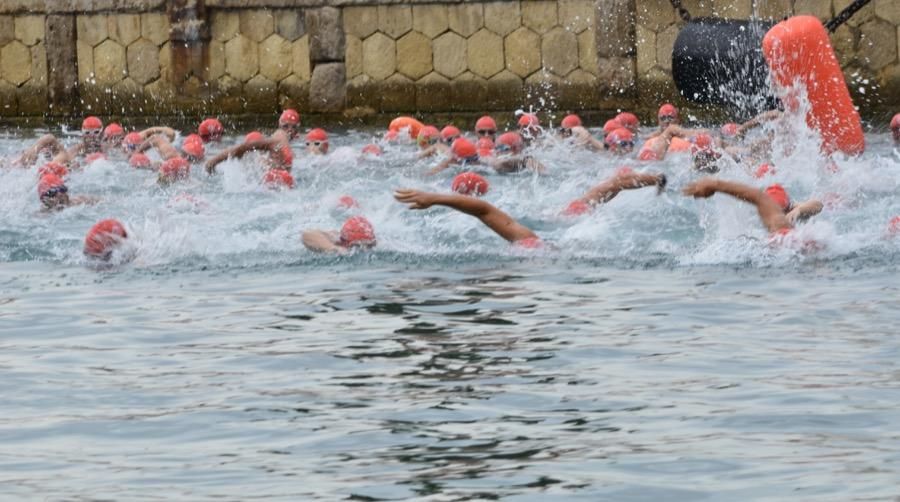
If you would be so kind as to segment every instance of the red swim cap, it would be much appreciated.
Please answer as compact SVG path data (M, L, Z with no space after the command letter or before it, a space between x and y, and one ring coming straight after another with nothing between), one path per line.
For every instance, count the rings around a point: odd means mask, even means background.
M693 141L692 152L703 151L708 151L712 149L713 145L713 139L709 135L704 133L701 133L694 136Z
M461 136L461 132L456 126L448 125L441 130L441 138L446 141L447 140Z
M265 136L261 132L257 131L252 131L245 136L244 143L248 143L265 140Z
M516 154L524 148L524 141L521 135L517 132L507 132L500 135L497 140L496 147L497 151L504 151L508 150Z
M320 128L316 128L309 131L306 136L306 141L311 142L328 142L328 136L325 130Z
M198 128L198 133L202 140L205 142L215 141L219 139L224 132L224 128L222 124L218 119L212 118L207 118L201 122Z
M68 175L68 169L63 165L59 163L51 161L45 164L45 165L38 169L38 173L39 177L43 177L44 175L51 174L63 178Z
M479 174L472 172L465 172L458 175L453 179L451 188L455 192L465 195L472 195L479 196L488 192L489 188L489 184L487 180Z
M493 155L494 146L494 142L490 138L485 136L478 139L476 143L477 154L482 157L487 157Z
M735 123L726 123L721 127L720 131L722 136L729 137L733 137L737 135L739 129L739 125Z
M295 181L293 177L289 172L282 169L270 169L264 174L263 183L266 187L274 189L281 188L294 188Z
M394 118L389 125L389 130L398 132L403 129L407 129L410 138L414 140L416 139L423 124L419 121L411 117L405 116Z
M187 156L190 160L195 161L200 160L204 157L205 151L202 141L199 138L195 141L190 141L187 139L183 142L182 146L182 150Z
M900 235L900 216L894 216L889 222L887 232L888 230L889 235L893 236Z
M129 164L134 168L142 169L143 168L147 168L151 166L151 162L150 158L146 155L139 152L132 155L129 160Z
M351 209L360 207L359 203L350 195L344 195L339 198L337 206L342 209Z
M420 131L417 138L417 142L420 147L424 147L440 139L440 133L436 127L429 125L425 125Z
M280 116L279 121L279 125L287 124L294 125L299 125L300 121L300 114L296 110L292 109L285 109Z
M40 198L48 191L55 188L65 187L64 182L61 177L55 174L49 173L42 176L41 177L38 184L37 191Z
M490 116L483 116L477 120L475 127L476 132L482 130L488 130L496 132L497 126L495 120Z
M340 244L345 247L358 246L375 246L376 240L374 230L369 220L362 216L353 216L344 223L340 231Z
M678 111L676 107L672 104L666 103L661 106L658 112L658 117L669 116L673 117L677 119L678 117Z
M614 119L618 122L624 127L632 131L632 132L636 132L639 128L639 121L638 117L634 114L629 112L622 112L617 115Z
M890 124L890 128L892 129L896 129L900 128L900 113L896 114L895 114L891 120Z
M143 141L142 136L137 132L132 132L124 136L123 143L126 147L136 147L140 145Z
M790 207L790 201L786 190L779 184L773 184L765 189L765 193L777 203L781 207L783 211L787 212Z
M776 175L775 167L768 163L762 163L757 169L753 175L757 178L762 178L767 174L772 175Z
M518 123L519 128L534 127L538 127L540 124L538 117L535 115L530 113L526 113L519 118Z
M569 203L569 204L562 212L563 215L568 216L575 216L582 215L591 211L591 207L588 203L581 199L576 199Z
M169 182L177 180L187 179L190 174L190 165L188 161L181 157L174 157L165 161L159 168L159 177L161 181L167 181Z
M622 123L615 119L608 119L604 125L603 130L606 135L618 129L625 128L625 127Z
M451 150L454 158L458 160L467 160L477 156L477 151L475 145L465 138L461 137L452 142Z
M379 146L375 144L367 144L362 148L362 153L375 156L381 156L383 152Z
M96 223L88 232L85 239L83 251L85 255L106 260L110 258L112 251L124 241L128 236L126 229L119 221L112 219L107 219Z
M565 116L561 122L561 127L563 128L570 129L578 126L582 126L582 122L579 116L573 114Z
M634 137L632 133L628 129L622 128L618 128L607 135L605 139L605 143L611 147L618 146L622 143L627 142L633 142Z
M82 130L95 130L102 129L103 127L102 121L96 116L89 116L83 120L82 125Z
M125 134L124 129L117 123L112 123L107 125L105 129L103 134L105 138L109 138L115 136L120 136Z

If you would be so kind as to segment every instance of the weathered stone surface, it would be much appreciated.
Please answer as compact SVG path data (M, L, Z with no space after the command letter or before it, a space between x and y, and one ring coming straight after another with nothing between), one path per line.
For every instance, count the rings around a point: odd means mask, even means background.
M139 84L129 77L113 85L111 89L111 100L113 105L118 109L114 110L124 116L131 116L145 112L146 100L143 94L143 86Z
M897 37L897 27L883 20L875 19L864 24L860 27L861 37L859 46L862 53L860 58L869 69L878 70L896 61L898 48Z
M364 73L375 80L382 80L387 78L395 72L397 63L395 42L387 36L381 33L376 33L363 41L363 65Z
M267 9L253 9L249 10L242 10L239 14L239 30L242 35L253 41L258 43L264 40L274 33L274 17L271 10Z
M413 29L422 33L432 39L449 29L448 13L446 5L440 4L425 4L423 5L415 5L412 7L413 25Z
M93 47L86 42L80 41L76 41L76 48L78 72L78 81L83 82L93 78Z
M900 24L900 2L893 0L874 0L874 4L875 14L882 19L896 24Z
M208 57L204 77L207 82L215 81L216 80L225 74L225 50L224 43L216 40L210 40L208 48Z
M434 66L435 70L444 76L453 79L465 71L467 66L466 55L466 40L457 34L452 32L448 32L441 35L433 41L434 61Z
M15 22L13 16L8 16L4 15L0 17L0 48L4 45L15 38Z
M502 110L508 110L520 107L525 100L524 85L523 79L508 70L504 70L489 79L488 84L488 93L486 97L487 105L487 109Z
M341 10L333 7L324 7L308 10L306 14L306 23L309 40L310 60L315 63L320 62L343 61L345 50L345 38L341 18Z
M857 12L849 19L844 24L857 27L874 18L876 10L877 0L875 2L871 2ZM834 10L835 13L839 13L853 2L855 0L833 0ZM885 3L892 3L890 0Z
M433 71L418 81L417 80L416 105L416 109L427 112L445 111L447 107L447 99L450 94L450 81L445 77Z
M241 113L244 109L244 90L242 82L227 75L226 75L214 83L214 92L210 112L231 113Z
M729 19L746 19L750 18L753 12L752 0L715 0L713 10L716 16Z
M140 39L128 47L127 52L127 61L129 77L137 83L144 85L158 78L160 74L159 67L159 49L155 43L145 39Z
M225 52L226 72L237 80L244 82L248 81L258 73L259 66L258 49L257 43L240 34L225 44Z
M217 10L212 12L210 19L211 39L222 42L226 42L238 34L240 23L240 18L238 12L226 11L219 11Z
M310 107L313 111L328 112L333 112L342 110L344 106L346 97L346 80L345 67L343 63L324 63L315 66L310 83Z
M411 112L415 110L416 102L416 87L414 83L406 77L400 74L396 74L380 83L382 96L380 109L384 112Z
M260 73L265 77L274 82L277 82L288 76L292 71L292 45L279 35L274 34L262 42L259 49L260 59Z
M595 35L599 57L625 57L634 55L635 37L635 14L632 8L633 4L628 0L609 0L597 5L602 5L606 8L595 13L596 26Z
M364 74L358 76L347 83L346 90L347 88L346 104L348 108L380 108L381 104L381 90L371 78Z
M79 101L78 74L78 65L75 16L69 15L48 15L45 26L46 38L44 43L36 46L40 48L52 47L56 48L45 55L44 65L55 70L51 73L47 71L47 88L49 104L49 115L64 115L74 112L76 105ZM32 58L40 57L32 52Z
M669 0L643 0L636 5L636 18L638 25L655 32L662 29L676 21L676 14Z
M46 112L48 105L47 91L46 87L32 81L28 81L17 89L18 113L22 115L38 116L42 115Z
M541 67L541 37L526 27L521 27L505 38L505 54L506 68L518 76L524 78L536 71Z
M379 31L388 35L395 40L401 37L412 29L412 10L410 6L398 5L381 5L377 6L378 26Z
M594 25L594 13L595 3L591 0L559 0L558 7L559 24L571 32L579 33Z
M596 36L592 29L588 29L577 35L579 60L579 67L584 70L594 75L598 74L598 53L596 43Z
M489 88L486 80L469 72L466 72L450 82L451 89L452 107L454 111L481 111L485 109L485 104L478 97L486 96Z
M562 109L580 109L589 108L595 105L601 99L597 87L596 77L580 69L576 69L566 77L559 87L559 92L557 106Z
M520 2L492 2L484 4L484 24L486 28L502 36L506 36L521 26L521 13Z
M30 48L31 54L31 83L38 85L47 85L48 69L47 54L44 44L39 44Z
M173 54L171 42L166 42L160 47L159 54L160 75L160 79L170 84L174 81L173 75L174 73L173 64Z
M657 56L656 55L657 64L662 68L671 72L672 66L672 54L675 41L680 31L680 27L676 25L671 25L658 34L656 38Z
M688 11L692 17L702 17L715 16L714 5L713 0L682 0L682 4ZM670 3L669 8L674 12Z
M144 94L146 98L146 108L149 113L154 114L168 114L175 111L174 101L175 95L174 89L169 82L159 79L144 86Z
M468 3L466 4L453 4L448 6L448 23L450 29L464 37L468 37L484 26L483 4L479 3Z
M244 85L244 93L247 108L255 112L274 112L277 107L277 98L278 94L277 83L260 74L255 76Z
M300 81L308 82L311 77L311 70L309 54L309 37L306 35L292 43L293 61L293 73Z
M477 32L468 39L467 48L467 55L468 67L471 72L483 78L489 78L500 72L504 67L503 39L499 36L487 29L482 29Z
M44 40L45 36L45 16L41 15L28 15L24 16L17 16L15 19L15 38L28 46L32 46Z
M30 49L19 41L14 41L9 43L0 50L0 75L3 79L12 84L18 86L22 84L31 78L32 67L31 54Z
M857 29L845 23L834 32L831 37L833 48L840 64L844 66L856 59L856 49L859 38L859 34Z
M76 23L78 40L85 42L93 47L97 45L108 37L107 17L104 15L83 15L77 17Z
M295 75L291 75L278 84L278 97L279 107L283 109L290 108L301 110L309 109L309 83L308 79L302 80Z
M362 41L358 38L352 35L346 35L345 67L348 81L349 80L363 73L362 52Z
M831 2L823 2L820 0L795 0L794 5L794 13L798 15L804 14L809 15L813 15L822 20L829 20L832 16L832 7Z
M170 24L167 16L163 13L145 13L141 15L141 33L142 37L158 45L165 43L169 39L170 31Z
M0 115L7 116L11 116L17 114L18 110L16 95L17 88L8 82L0 78Z
M559 76L564 77L578 66L578 43L575 34L574 34L560 27L549 32L543 37L542 44L542 62L544 68Z
M280 9L274 12L275 16L275 32L280 35L289 42L293 42L303 36L306 32L305 15L302 11L295 9Z
M525 91L528 98L527 103L539 104L541 108L545 107L544 103L549 103L551 108L556 108L557 99L560 93L560 89L563 83L563 79L546 71L539 71L525 79Z
M397 70L404 75L415 80L420 78L432 71L433 67L432 62L432 53L431 40L423 34L413 31L405 35L397 41Z
M767 0L764 2L757 2L756 7L761 18L766 18L775 20L779 20L792 14L792 9L791 0Z
M125 46L129 45L141 36L140 15L136 14L121 14L117 15L110 15L108 18L108 29L109 37Z
M598 77L598 81L602 85L608 86L609 94L623 94L631 91L634 87L635 64L633 59L627 58L601 58L598 63L599 68Z
M362 7L354 6L344 8L343 17L344 29L347 34L355 36L362 40L375 33L378 29L378 14L376 6L370 6Z
M126 76L126 53L125 48L115 41L107 40L94 48L94 72L95 78L98 84L112 84L120 81Z
M642 74L647 72L652 68L656 66L656 58L657 54L656 45L656 37L655 33L639 25L636 29L636 55L637 73Z
M557 5L555 1L523 1L521 4L522 24L539 34L544 34L558 24Z

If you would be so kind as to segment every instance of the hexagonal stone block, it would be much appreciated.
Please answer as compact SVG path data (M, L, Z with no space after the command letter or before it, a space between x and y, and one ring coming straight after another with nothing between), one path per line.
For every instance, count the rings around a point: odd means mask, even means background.
M274 33L274 18L270 9L253 9L241 11L239 15L239 25L240 33L251 40L257 42L261 42Z
M309 39L308 35L304 35L292 44L293 75L297 76L302 82L308 82L311 77L311 73L309 51Z
M45 86L38 84L33 81L28 81L16 90L18 105L18 113L22 115L41 115L46 113L48 107L47 90Z
M13 16L3 15L0 18L0 47L15 39L15 21Z
M396 40L408 32L412 29L412 9L408 6L382 5L377 7L378 25L378 29L392 38Z
M857 45L859 38L858 30L844 23L831 35L832 45L835 53L842 68L847 65L856 58Z
M559 0L558 11L559 23L566 29L578 34L594 24L594 10L595 6L593 0Z
M17 16L15 19L15 38L28 46L32 46L44 40L45 36L45 16L40 15L28 15L24 16Z
M820 0L795 0L794 13L798 15L804 14L818 17L819 19L826 20L832 18L832 7L831 2L823 2Z
M345 56L345 65L347 78L351 79L363 73L363 68L362 41L358 38L351 35L346 35Z
M656 58L657 54L656 45L656 34L652 31L639 25L636 28L636 58L637 72L642 74L647 72L652 68L656 66Z
M81 83L93 78L93 48L87 42L79 41L76 42L76 54L78 70L78 79Z
M395 42L387 36L381 33L376 33L363 41L363 68L365 74L376 80L381 80L385 79L394 73L396 69L396 51Z
M112 40L107 40L94 48L94 72L95 78L98 84L112 84L120 81L125 77L127 66L125 48L118 43Z
M225 45L223 42L216 40L210 40L209 45L208 58L205 79L208 82L214 81L222 77L225 73Z
M243 83L226 75L211 85L214 89L213 108L219 110L223 113L239 113L244 111L243 87Z
M169 40L170 30L170 24L167 16L163 13L145 13L141 15L141 33L142 37L158 45L161 45Z
M292 108L302 110L308 109L309 95L309 83L308 79L302 80L295 75L291 75L278 83L279 101L279 106L281 109Z
M259 47L260 65L260 74L272 81L277 82L286 77L292 72L292 45L279 35L273 34L261 43Z
M493 2L484 4L484 24L486 28L502 36L506 36L521 26L521 11L519 2Z
M464 37L469 37L484 26L483 4L479 3L467 3L462 4L454 4L448 6L448 23L450 29Z
M676 14L669 0L644 0L636 9L636 19L638 25L655 32L675 22L676 18Z
M900 24L900 2L893 0L875 0L874 3L875 14L880 18L895 24Z
M448 14L446 5L440 4L427 4L423 5L415 5L412 7L413 25L413 29L422 33L432 39L444 32L449 28Z
M244 85L244 94L247 101L245 106L247 111L257 113L270 113L275 110L277 103L277 83L259 73Z
M295 9L283 9L275 11L275 32L283 37L287 41L292 42L298 39L306 33L305 16L302 11Z
M259 66L258 49L258 44L241 34L239 34L225 44L225 51L226 73L240 81L244 82L248 81L258 73Z
M860 28L861 36L859 45L861 54L858 56L869 69L878 70L896 61L898 48L897 37L897 29L893 24L879 19L875 19L864 24Z
M598 61L598 81L607 85L611 91L618 93L632 89L634 85L634 76L635 72L633 59L629 58L605 58Z
M416 109L428 112L440 111L444 111L448 109L447 99L450 94L450 81L445 77L435 72L432 72L417 81L416 104Z
M31 78L32 65L30 48L18 41L14 41L9 43L0 50L0 75L7 81L15 86L19 86Z
M560 27L550 30L543 38L542 43L542 59L543 67L555 74L562 77L568 74L578 66L578 43L575 34Z
M486 104L483 100L488 93L489 87L486 80L469 72L465 72L455 79L451 81L451 97L454 111L481 111L487 108Z
M238 34L240 24L240 20L238 12L216 10L211 13L210 20L211 39L222 42L226 42Z
M489 79L489 83L487 99L489 109L511 110L520 107L526 98L524 91L524 80L508 70L504 70Z
M447 32L437 38L433 41L434 63L434 69L439 73L448 78L454 78L464 72L467 67L466 48L466 40L459 35L453 32Z
M0 78L0 115L8 116L16 114L18 109L16 95L17 88L8 82Z
M671 25L656 35L656 40L657 54L656 59L659 66L666 70L672 70L672 54L675 41L680 31L679 25Z
M142 85L146 84L159 77L160 73L159 50L158 46L149 40L141 39L127 47L127 57L128 73L131 79Z
M378 30L378 12L376 7L360 7L355 6L351 7L347 7L343 9L343 23L346 34L355 36L361 39L367 38Z
M557 3L554 1L523 1L521 5L522 17L522 24L539 34L545 33L558 24L557 14Z
M380 110L384 112L405 112L414 111L416 98L416 86L411 80L404 76L399 74L395 74L381 83L379 87L382 96Z
M477 32L468 39L467 48L467 58L469 70L476 75L485 78L489 78L503 70L504 66L503 45L503 39L498 35L487 29L482 29Z
M129 45L141 36L140 15L136 14L122 14L118 15L110 15L108 18L108 27L109 37L125 46Z
M753 2L750 0L716 0L713 10L716 16L729 19L748 19L753 13Z
M143 86L134 81L132 78L126 78L119 82L113 85L111 89L111 95L115 104L122 107L122 114L133 114L135 110L142 111L145 104L145 99L143 93Z
M397 70L404 75L412 79L417 80L432 71L432 47L431 40L423 34L413 31L405 35L397 41Z
M578 42L579 62L579 68L596 75L598 71L598 52L595 40L595 34L592 29L588 29L577 35Z
M85 42L93 47L97 46L101 42L108 38L108 28L107 17L104 15L81 15L76 17L76 27L77 39Z
M524 78L536 71L541 67L541 39L539 35L527 28L521 27L508 36L507 36L504 43L505 47L505 52L506 68L518 76Z
M175 96L174 90L168 82L162 79L157 80L144 86L144 93L147 105L146 108L149 113L169 113L174 111L173 103Z
M46 85L48 76L48 67L46 49L44 44L39 44L30 48L31 54L31 67L32 65L30 83L40 85Z

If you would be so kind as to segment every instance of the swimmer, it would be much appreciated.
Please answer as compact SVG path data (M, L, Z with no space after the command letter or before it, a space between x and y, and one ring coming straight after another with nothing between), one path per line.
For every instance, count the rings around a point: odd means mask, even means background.
M434 175L446 169L452 165L460 165L464 167L468 165L477 165L482 163L478 155L476 146L472 142L465 138L459 137L452 143L449 156L426 174L430 175Z
M530 170L542 174L546 172L545 166L539 161L530 155L524 156L520 156L525 147L524 141L521 135L517 132L508 132L501 135L498 139L494 149L496 156L489 163L497 173L502 174L516 173L521 171Z
M893 141L895 145L900 144L900 112L892 117L890 124L890 128L892 135Z
M608 134L605 139L604 142L605 149L616 155L626 155L632 152L634 148L634 135L627 129L623 128L619 128Z
M74 161L87 155L96 154L102 155L103 149L102 135L103 129L102 121L94 116L89 116L82 121L82 141L66 150L53 134L44 135L31 147L23 153L18 162L26 166L34 163L40 153L46 152L52 155L52 160L63 165L70 166Z
M293 153L289 144L281 139L275 137L278 132L283 132L282 137L287 137L286 131L277 131L271 138L250 142L246 142L235 146L220 153L206 162L205 169L210 174L216 173L216 166L227 159L232 158L241 158L248 153L257 151L264 152L268 154L266 161L270 168L278 169L282 169L289 172L292 168L293 160Z
M79 205L91 205L100 201L96 197L88 196L70 197L68 193L68 189L61 178L54 174L45 174L41 178L38 184L37 190L42 207L41 212L60 211L68 207Z
M299 135L300 117L299 113L295 110L291 109L284 110L279 118L278 125L278 129L270 137L284 144L288 144Z
M316 229L304 231L302 235L302 241L305 247L313 252L346 254L355 250L375 248L377 241L373 227L369 220L362 216L353 216L344 223L339 231L328 231Z
M540 122L537 116L531 113L525 113L519 118L518 123L519 132L527 143L528 144L537 139L541 133Z
M274 169L274 168L267 171L264 176L262 182L263 186L272 190L289 189L293 189L295 185L295 181L293 177L289 172L282 169Z
M676 125L680 124L679 113L677 108L673 105L669 103L665 103L660 108L657 115L659 130L661 132L671 125Z
M122 144L125 134L125 132L121 125L117 123L111 123L104 128L103 135L103 149L108 152L119 148Z
M438 142L431 146L423 150L419 153L418 158L424 158L432 156L439 153L445 153L449 151L453 142L461 136L461 132L456 126L448 125L443 128L440 132L440 137Z
M420 129L417 139L417 143L421 151L418 158L423 158L432 155L438 151L435 148L440 141L440 132L435 126L427 125Z
M453 180L451 186L451 191L464 195L469 195L480 196L487 193L490 186L487 180L479 174L469 171L458 174Z
M629 168L621 168L615 175L592 188L580 198L574 200L563 210L562 214L568 216L581 215L591 211L599 205L609 202L622 191L642 188L649 186L656 186L658 195L665 190L667 182L666 174L647 174L634 172Z
M150 137L156 135L161 135L167 138L168 142L174 142L176 135L176 131L169 127L161 126L157 126L138 131L132 132L125 135L121 143L123 150L127 153L132 153L137 152L141 145Z
M114 251L123 244L128 237L128 233L123 224L117 220L111 219L107 219L96 223L88 232L85 238L83 252L87 257L98 259L104 261L109 261Z
M191 162L198 162L202 161L205 155L205 151L202 140L198 135L190 135L183 141L180 149L175 148L170 142L166 135L160 134L154 134L138 147L137 152L141 153L145 152L151 148L155 148L164 161L178 157L182 157Z
M214 118L207 118L200 123L198 127L198 134L204 143L219 142L224 134L224 127L218 119ZM173 135L170 140L171 141L175 140Z
M176 155L176 156L168 158L159 166L157 181L159 185L165 187L179 181L187 180L190 176L190 163L185 159Z
M627 129L633 133L633 134L637 134L640 126L639 118L635 114L628 112L621 112L613 119L616 121L623 127Z
M559 132L560 136L564 139L572 138L575 146L597 152L605 151L604 143L594 138L587 129L583 127L581 119L577 115L571 114L563 118Z
M319 128L310 130L306 135L306 143L305 144L307 153L314 155L326 155L329 149L329 144L327 132Z
M496 138L497 130L497 125L494 119L490 116L485 115L478 119L475 126L475 132L478 137L489 137L492 141Z

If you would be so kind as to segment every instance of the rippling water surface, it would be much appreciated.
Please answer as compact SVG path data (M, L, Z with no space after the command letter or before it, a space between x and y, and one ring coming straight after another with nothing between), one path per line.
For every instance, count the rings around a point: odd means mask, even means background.
M804 141L777 158L778 177L797 201L812 196L828 200L826 211L797 232L825 248L813 254L769 245L754 210L722 195L702 202L679 197L677 189L692 178L684 158L666 160L671 189L659 197L650 189L623 194L591 216L573 220L559 217L560 209L623 162L551 145L534 153L551 168L549 176L491 176L490 200L530 226L557 248L537 253L514 252L473 219L444 209L412 213L393 201L389 190L401 186L447 191L452 173L429 179L421 175L434 162L414 160L411 147L394 147L380 160L360 160L356 152L372 133L351 131L334 138L330 157L295 161L298 189L276 194L260 188L254 166L230 161L214 179L195 171L193 181L162 191L151 173L132 170L119 160L97 162L70 177L70 191L102 197L99 205L40 215L34 170L0 170L0 365L4 381L0 412L0 498L12 500L649 500L895 500L900 494L900 364L898 270L899 242L884 235L888 219L900 213L900 162L883 135L871 135L869 154L858 160L840 159L834 174ZM355 196L378 232L378 250L346 257L318 257L301 248L298 235L303 228L335 228L348 216L335 205L343 193ZM118 217L131 229L133 262L95 271L81 257L81 240L91 224L104 217ZM0 140L0 155L12 157L30 141L16 134ZM760 185L738 165L723 176Z

